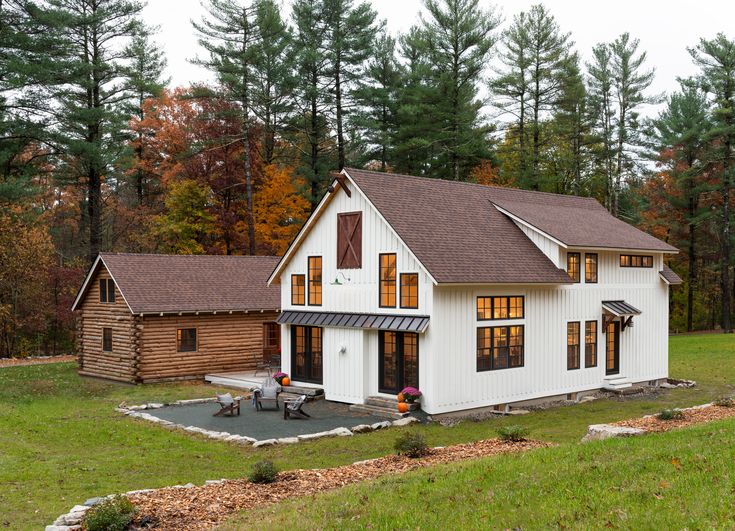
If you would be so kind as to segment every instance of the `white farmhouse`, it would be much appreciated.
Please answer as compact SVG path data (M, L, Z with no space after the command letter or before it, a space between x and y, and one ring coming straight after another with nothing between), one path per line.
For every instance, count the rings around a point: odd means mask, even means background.
M435 414L569 395L602 388L620 388L639 382L655 384L668 375L668 289L681 281L664 263L665 256L678 250L612 216L594 199L509 189L352 169L342 171L275 269L268 283L281 283L282 367L297 385L323 387L327 399L361 405L370 397L392 397L407 385L423 391L422 409Z

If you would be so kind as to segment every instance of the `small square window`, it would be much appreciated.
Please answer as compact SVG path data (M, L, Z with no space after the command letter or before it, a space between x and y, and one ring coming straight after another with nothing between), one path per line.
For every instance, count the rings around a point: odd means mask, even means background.
M177 352L195 352L197 349L197 329L195 328L177 329Z

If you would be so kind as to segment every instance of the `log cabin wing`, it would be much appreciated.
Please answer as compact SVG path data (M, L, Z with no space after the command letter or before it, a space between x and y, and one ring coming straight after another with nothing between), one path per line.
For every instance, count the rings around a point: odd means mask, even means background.
M260 360L280 353L280 332L276 323L280 304L280 288L267 286L267 278L279 260L275 257L129 254L101 253L91 268L72 307L77 316L77 336L80 374L126 382L147 382L199 378L210 372L252 370Z

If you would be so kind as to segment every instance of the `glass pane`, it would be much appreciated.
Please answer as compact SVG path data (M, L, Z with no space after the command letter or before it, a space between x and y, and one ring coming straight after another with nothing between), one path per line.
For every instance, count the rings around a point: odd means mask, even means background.
M491 297L477 297L477 320L486 320L491 319L492 315L491 313L492 309L491 304Z
M403 367L404 371L403 376L403 385L406 386L419 387L418 376L418 335L413 333L405 333L403 336Z
M524 314L523 301L524 301L523 297L510 297L509 318L523 318Z
M508 297L493 297L493 319L508 319Z
M398 366L397 345L395 332L382 332L383 342L382 346L383 350L382 388L389 390L393 390L397 389Z

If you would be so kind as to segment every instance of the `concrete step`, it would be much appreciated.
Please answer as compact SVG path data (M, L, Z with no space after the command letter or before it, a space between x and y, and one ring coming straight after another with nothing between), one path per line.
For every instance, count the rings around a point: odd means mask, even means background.
M616 375L608 377L603 380L603 389L613 391L618 391L632 387L632 384L628 378L624 376Z
M252 390L259 387L259 384L257 384L240 379L227 378L223 376L208 375L204 377L206 382L216 386L224 387L247 390L253 391Z
M317 399L324 398L324 390L320 388L302 387L298 386L291 385L287 386L282 386L282 392L297 395L305 395L313 399Z
M397 409L397 399L393 398L388 398L380 396L369 396L365 401L365 405L367 405L391 409ZM419 403L411 403L413 404L408 404L411 411L419 409Z
M385 407L363 404L356 404L349 406L350 411L369 414L377 417L397 420L408 416L408 413L401 413L397 411L397 401L391 408Z

